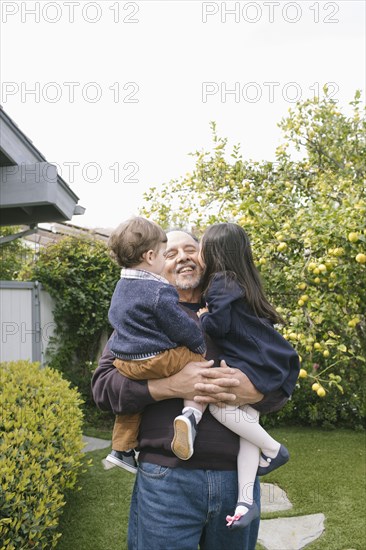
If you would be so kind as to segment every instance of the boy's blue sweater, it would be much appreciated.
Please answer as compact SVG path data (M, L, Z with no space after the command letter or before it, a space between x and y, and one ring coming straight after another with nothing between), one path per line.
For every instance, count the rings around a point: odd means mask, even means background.
M182 309L178 304L179 300L177 291L172 285L153 279L122 278L117 284L112 298L109 313L109 320L115 331L111 338L111 350L116 357L127 360L142 359L179 346L186 346L192 351L203 355L206 350L203 334L196 324Z
M244 372L259 391L266 394L281 388L289 397L292 393L297 380L300 366L298 354L288 341L276 330L268 319L258 318L251 309L245 298L245 293L235 280L231 279L222 272L214 275L205 296L209 311L200 317L202 327L215 341L222 351L221 359L225 359L228 365Z

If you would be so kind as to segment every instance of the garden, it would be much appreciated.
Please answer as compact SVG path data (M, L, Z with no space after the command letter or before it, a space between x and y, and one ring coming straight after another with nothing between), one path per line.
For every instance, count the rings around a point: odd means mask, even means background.
M271 161L243 160L239 144L229 148L228 139L220 137L212 122L212 149L192 153L192 172L147 192L141 214L164 226L188 228L200 235L208 225L227 220L243 225L250 237L255 258L269 298L286 322L277 328L295 346L301 358L300 376L292 399L281 412L263 418L264 427L287 444L293 457L287 466L264 479L285 489L294 507L281 516L295 516L320 512L326 515L325 533L308 547L314 550L362 550L366 540L362 509L365 490L365 444L366 292L366 125L359 91L344 110L325 93L324 99L315 98L298 103L279 124L284 136ZM6 363L1 366L0 466L2 474L0 490L0 549L49 548L93 550L125 547L129 503L134 477L116 468L106 471L100 463L106 452L82 453L81 433L110 440L113 415L97 411L91 397L90 380L97 363L101 340L110 334L107 312L120 269L111 261L105 244L92 238L67 237L40 250L35 261L10 262L23 245L19 242L3 245L3 279L39 280L55 301L56 336L49 347L48 367L41 369L32 363Z

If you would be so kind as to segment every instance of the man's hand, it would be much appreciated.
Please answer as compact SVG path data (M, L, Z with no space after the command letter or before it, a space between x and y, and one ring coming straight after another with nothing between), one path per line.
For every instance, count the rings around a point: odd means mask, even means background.
M240 406L246 404L257 403L263 398L263 394L258 391L246 375L239 370L228 367L225 361L221 361L219 368L213 368L205 370L202 374L203 380L195 384L196 395L194 400L199 403L215 403L224 402L231 405Z
M197 312L197 316L200 317L205 313L209 312L209 309L206 307L202 307L204 308L200 308Z
M157 401L173 398L179 398L193 400L197 393L195 385L205 380L205 376L208 370L209 371L213 364L213 360L210 361L194 362L189 363L178 373L169 377L162 379L148 381L148 386L151 396Z

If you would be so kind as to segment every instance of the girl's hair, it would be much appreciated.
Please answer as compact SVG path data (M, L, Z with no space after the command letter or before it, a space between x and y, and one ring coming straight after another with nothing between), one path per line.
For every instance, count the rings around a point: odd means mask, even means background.
M110 255L121 267L130 268L138 265L143 259L143 254L149 250L157 250L160 244L167 242L167 237L165 232L155 223L142 217L134 217L120 224L111 234L108 241L108 246L110 250Z
M214 274L218 272L225 272L227 278L235 279L239 285L245 292L245 299L253 310L256 316L268 319L275 323L283 323L283 320L266 298L262 285L260 275L254 264L249 238L244 229L235 223L220 223L213 225L206 230L201 241L201 249L200 253L205 264L205 270L203 280L203 292L206 291Z

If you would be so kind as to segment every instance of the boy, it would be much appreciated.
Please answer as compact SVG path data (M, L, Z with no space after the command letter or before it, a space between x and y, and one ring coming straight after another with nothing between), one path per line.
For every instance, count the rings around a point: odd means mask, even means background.
M114 366L125 376L135 380L158 379L170 376L179 371L190 361L202 361L206 348L202 333L197 329L197 325L178 305L178 293L168 281L160 276L165 264L165 254L167 238L165 232L155 223L140 217L136 217L121 224L112 234L108 243L112 256L122 268L121 279L117 284L113 295L109 312L109 320L114 329L111 339L111 351L115 357ZM137 439L141 414L117 416L113 432L111 453L107 456L107 460L133 473L137 471L134 448L138 445ZM193 455L193 446L197 425L201 419L203 408L193 401L185 400L182 414L174 419L174 436L171 447L176 456L183 460L187 460Z

